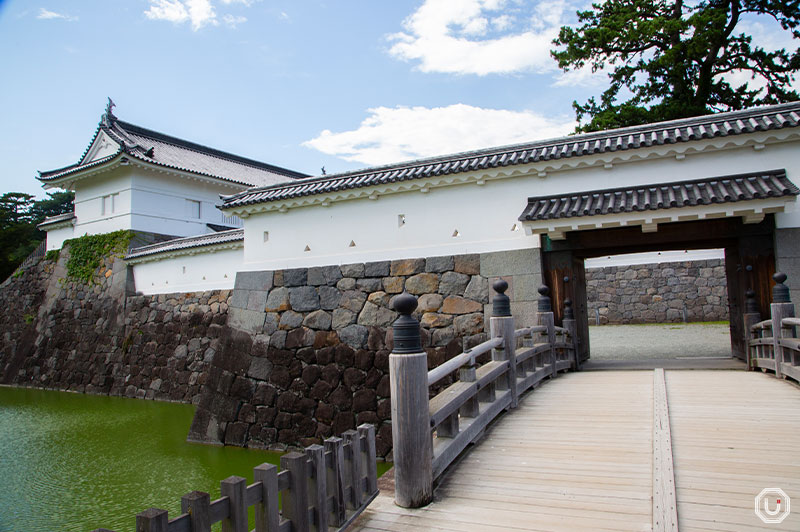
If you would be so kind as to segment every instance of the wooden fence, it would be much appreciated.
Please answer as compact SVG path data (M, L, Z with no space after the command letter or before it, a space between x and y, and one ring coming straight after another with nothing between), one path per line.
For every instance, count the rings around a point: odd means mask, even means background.
M501 280L492 285L498 294L493 300L493 316L490 320L491 339L456 356L432 370L427 371L427 356L411 333L419 334L418 324L410 316L417 306L416 299L407 294L396 297L394 307L401 315L395 325L395 348L390 357L390 374L392 409L393 447L395 470L395 502L402 507L420 507L432 501L434 482L471 442L479 438L489 423L505 410L517 407L519 396L547 379L555 378L561 371L580 368L573 340L577 326L568 302L565 311L564 327L555 327L547 286L540 289L538 325L515 330L508 297L504 293L509 284ZM457 371L458 380L430 399L429 387ZM479 366L475 359L490 352L491 360Z
M786 376L800 382L800 340L797 336L797 329L800 325L800 319L795 318L795 309L789 298L789 289L783 284L788 276L782 273L776 273L773 277L776 282L773 292L773 302L770 306L771 316L769 320L759 321L760 317L755 310L745 313L745 323L750 333L748 344L747 363L749 369L772 370L776 377Z
M136 532L210 532L212 524L221 522L223 532L248 532L248 508L255 507L255 532L295 532L341 530L347 527L378 494L374 425L364 423L355 430L348 430L339 437L326 439L323 445L313 445L306 448L304 453L292 452L282 455L280 461L281 471L274 465L264 463L254 468L254 483L249 485L243 477L233 476L221 481L221 497L212 502L208 493L197 491L190 492L181 498L181 514L170 520L166 510L151 508L136 516ZM112 532L105 529L98 529L93 532Z

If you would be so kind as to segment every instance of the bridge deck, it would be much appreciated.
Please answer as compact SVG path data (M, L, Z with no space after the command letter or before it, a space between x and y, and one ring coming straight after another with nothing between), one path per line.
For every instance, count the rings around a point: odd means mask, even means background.
M355 524L354 530L369 531L435 530L439 531L502 530L652 530L653 456L653 371L647 371L570 373L548 383L523 398L518 409L502 417L444 478L435 493L435 501L424 509L410 510L394 506L391 494L381 494ZM666 384L674 461L679 529L686 530L800 530L800 391L792 385L762 374L730 371L666 371ZM796 509L780 524L764 525L754 514L754 496L765 488L779 487L795 498Z

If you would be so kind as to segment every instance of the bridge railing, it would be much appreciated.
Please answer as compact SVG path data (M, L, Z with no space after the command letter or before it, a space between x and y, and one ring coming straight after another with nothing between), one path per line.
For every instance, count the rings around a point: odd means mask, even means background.
M190 492L181 498L181 514L170 520L167 510L151 508L136 515L136 532L210 532L213 524L221 522L224 532L245 532L249 530L248 509L253 506L255 515L255 532L295 532L344 530L378 494L376 465L375 428L370 424L363 424L356 430L348 430L339 437L325 439L324 445L312 445L306 448L304 453L290 452L280 457L281 472L275 465L263 464L254 468L254 483L249 485L244 477L232 476L220 482L221 497L211 502L209 493L197 491ZM112 532L106 529L97 529L93 532Z
M405 293L394 300L394 307L401 315L394 327L395 348L390 358L390 376L392 404L393 450L395 469L395 502L403 507L418 507L429 503L433 494L433 483L470 443L479 438L489 424L503 411L517 406L519 397L528 390L568 369L578 369L578 360L573 340L577 324L568 305L565 311L564 327L555 327L547 286L540 289L538 325L515 330L508 297L504 293L509 286L505 281L499 280L493 286L496 292L490 324L490 339L454 357L432 370L427 371L427 356L420 344L418 323L410 316L416 307L416 299ZM457 372L457 380L430 398L430 387ZM478 359L491 352L491 360L479 364Z
M777 282L773 289L773 301L770 307L770 319L758 321L754 310L745 314L745 324L749 327L750 336L748 342L747 364L749 369L772 370L776 377L788 376L800 382L800 341L797 337L797 327L800 327L800 319L794 317L795 313L794 304L790 301L788 288L783 284L787 277L784 273L776 273L772 278ZM748 292L748 299L753 297L752 292Z

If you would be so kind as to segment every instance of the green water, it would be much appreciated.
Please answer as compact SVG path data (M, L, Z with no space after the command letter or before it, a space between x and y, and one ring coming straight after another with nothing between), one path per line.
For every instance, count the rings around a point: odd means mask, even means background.
M188 405L28 389L0 387L0 532L57 531L87 531L102 527L122 532L135 530L135 515L150 506L168 509L172 517L179 514L181 496L193 490L208 491L213 499L219 497L219 481L231 475L240 475L253 482L252 467L265 462L278 463L279 453L185 443L195 407Z

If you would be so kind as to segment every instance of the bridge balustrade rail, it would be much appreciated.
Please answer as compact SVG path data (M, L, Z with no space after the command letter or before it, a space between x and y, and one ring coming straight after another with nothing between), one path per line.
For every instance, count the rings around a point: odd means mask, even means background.
M504 294L509 284L501 280L494 284L493 316L490 320L490 339L454 357L432 370L427 371L427 357L419 344L419 325L410 316L417 304L413 296L404 294L395 299L395 308L402 315L395 325L395 349L390 357L390 378L392 389L392 413L395 474L395 502L405 507L419 507L431 501L435 481L462 452L482 435L488 425L503 411L517 407L520 395L564 371L579 368L574 339L577 326L569 304L565 311L564 327L555 327L547 286L540 289L538 325L515 330L508 297ZM457 371L457 380L430 398L430 387ZM491 352L491 360L482 364L477 363L477 358Z
M181 515L169 520L168 510L150 508L136 516L136 532L210 532L213 524L221 522L224 532L245 532L249 531L248 508L254 507L255 519L255 532L294 532L344 530L378 494L374 425L364 423L355 430L348 430L339 437L325 439L324 445L312 445L306 448L304 453L290 452L280 457L281 472L275 465L263 464L254 468L254 483L249 485L244 477L232 476L220 482L221 497L211 502L209 493L198 491L191 492L181 497ZM113 532L106 529L97 529L93 532Z
M797 327L800 327L800 319L794 317L795 313L794 304L790 301L788 288L783 284L787 277L784 273L776 273L772 278L777 282L773 289L773 302L770 306L771 318L766 320L758 321L757 314L754 310L745 314L745 323L748 327L750 334L748 345L747 361L749 369L759 369L773 371L776 377L788 376L795 380L800 381L800 340L797 336ZM747 293L748 299L754 296L751 291Z

